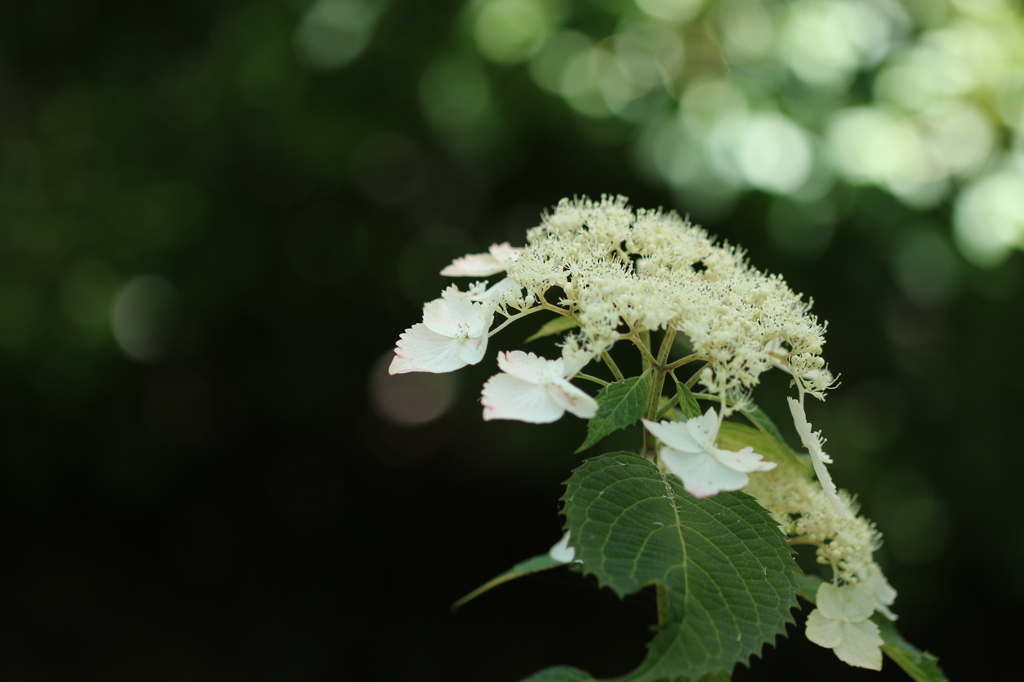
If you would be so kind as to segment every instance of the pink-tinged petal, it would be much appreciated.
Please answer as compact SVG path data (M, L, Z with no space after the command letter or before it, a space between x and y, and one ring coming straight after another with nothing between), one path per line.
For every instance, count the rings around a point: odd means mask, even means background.
M812 642L826 648L834 648L842 642L843 634L840 621L826 618L819 609L815 609L809 615L806 622L805 636Z
M597 401L587 393L563 379L559 378L547 386L550 395L554 402L567 411L580 418L589 419L595 416L599 407Z
M850 665L878 671L882 669L882 653L880 648L884 643L880 636L880 632L877 625L873 621L866 620L854 623L847 622L841 623L842 637L841 643L832 649L839 659Z
M815 473L826 495L840 518L845 518L845 506L838 496L836 487L824 463L832 463L822 450L819 438L812 430L801 403L790 397L787 398L794 423L802 442L809 452Z
M456 259L439 273L444 276L465 276L486 277L504 271L507 266L490 254L470 254Z
M418 323L404 332L400 337L395 350L396 355L389 368L390 375L417 371L435 373L442 373L456 370L468 364L460 355L460 344L454 339L437 333L431 330L423 323Z
M661 450L660 456L667 469L681 479L687 492L698 498L710 497L722 491L739 490L749 482L748 476L744 473L736 471L724 465L709 453L703 451L699 454L682 452L666 447Z
M704 447L693 438L685 422L673 422L667 421L655 422L642 419L647 430L667 446L678 451L693 454L707 453Z
M507 265L517 260L523 249L520 247L512 247L508 241L500 244L492 244L489 248L489 254L497 260Z
M751 447L746 447L739 451L731 451L715 448L714 454L720 461L736 471L746 472L767 471L775 468L777 463L763 460L761 455L754 452Z
M495 244L489 247L489 253L471 254L455 259L452 264L444 268L440 274L446 276L468 276L485 277L505 271L509 263L518 258L521 248L512 247L506 242L502 244Z
M548 365L551 361L539 357L534 354L521 351L510 351L497 354L498 365L501 370L525 382L538 385L543 383L548 371Z
M548 423L556 421L564 414L564 409L555 402L543 386L523 381L509 374L503 373L492 376L485 384L482 391L483 417L485 421L496 419L521 421L531 423Z

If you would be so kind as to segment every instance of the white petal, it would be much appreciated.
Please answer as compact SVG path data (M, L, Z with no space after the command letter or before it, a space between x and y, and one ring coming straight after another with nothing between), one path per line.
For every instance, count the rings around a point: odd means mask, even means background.
M840 518L845 518L845 506L838 496L836 487L824 464L831 461L822 450L819 438L811 429L802 405L798 400L787 398L796 428L804 445L808 450L816 474L826 495Z
M564 346L562 350L562 358L564 367L563 376L568 379L574 376L595 357L593 353L578 347L572 348L569 346Z
M746 447L739 451L732 451L721 449L716 447L713 451L714 456L725 465L737 471L745 472L764 471L774 469L777 463L763 460L761 455L754 452L751 447Z
M519 284L510 278L505 277L485 291L482 300L486 306L487 305L494 307L511 299L514 300L518 298L523 287Z
M501 373L491 377L485 384L482 392L483 416L484 420L501 419L522 421L532 423L548 423L558 420L564 413L564 409L554 401L545 387L524 381L509 374Z
M548 372L548 365L551 361L539 357L534 354L516 350L507 352L499 352L497 358L499 369L525 382L538 385L543 384Z
M389 368L390 375L417 371L435 373L442 373L456 370L468 364L460 354L462 344L453 338L442 335L430 330L424 323L418 323L404 332L400 337L395 350L396 355Z
M805 635L812 642L826 648L832 648L839 645L842 641L842 630L840 621L830 619L825 617L818 608L809 613L806 623Z
M459 330L463 330L471 339L485 335L493 320L493 309L481 303L468 300L448 300L447 304L453 321Z
M458 341L459 347L459 356L466 364L471 365L479 363L483 358L486 352L487 342L488 338L486 335L480 338L469 338L462 341Z
M872 585L876 601L883 605L892 605L897 595L896 591L888 582L879 565L873 562L860 572L860 578ZM894 619L891 615L889 619Z
M702 445L693 438L685 422L673 422L667 421L655 422L644 419L643 422L647 430L667 446L677 451L696 455L706 452Z
M566 531L562 538L549 550L549 554L553 560L565 563L569 563L575 560L575 550L569 544L570 532Z
M878 626L873 622L866 620L861 622L842 624L842 642L833 649L838 658L850 665L875 670L881 670L882 664L882 653L880 648L884 642L879 635Z
M501 244L492 244L489 248L490 255L506 265L517 260L523 249L519 247L512 247L508 241Z
M872 587L866 583L837 587L830 583L822 583L818 590L816 601L818 609L828 618L853 622L865 621L874 611L875 598Z
M468 276L485 277L502 272L507 268L504 264L489 253L483 254L470 254L456 259L439 273L444 276Z
M719 421L717 413L713 407L708 409L705 414L691 419L686 422L688 430L697 443L707 450L714 448L719 428Z
M703 451L699 454L695 454L677 451L668 447L661 449L660 457L666 468L681 479L687 492L698 498L710 497L722 491L739 490L749 482L749 477L744 473L736 471L723 464L712 455Z
M444 268L440 274L447 276L470 276L485 277L505 271L509 263L514 261L523 249L513 247L507 242L502 244L495 244L489 247L489 253L481 254L471 254L455 259L452 264Z
M460 299L451 299L439 298L426 303L423 310L423 323L433 332L453 338L458 334L458 327L452 316L450 303L462 303Z
M595 416L599 406L596 400L584 391L563 379L559 378L547 386L549 393L554 401L567 411L581 418L589 419Z

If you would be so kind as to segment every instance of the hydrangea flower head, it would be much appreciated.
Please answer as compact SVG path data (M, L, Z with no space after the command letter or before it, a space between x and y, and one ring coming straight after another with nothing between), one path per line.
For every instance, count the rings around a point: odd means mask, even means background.
M709 359L709 370L700 381L715 396L744 395L759 382L759 376L782 357L805 391L821 396L821 383L804 377L810 371L824 367L820 357L825 328L808 311L810 304L788 288L782 277L766 275L752 267L736 247L714 243L706 232L673 213L630 208L623 197L604 197L598 202L587 199L564 200L527 235L528 244L514 261L507 262L507 276L538 297L554 289L560 290L563 305L575 312L588 349L599 354L620 338L622 328L647 330L674 329L688 336L695 352Z

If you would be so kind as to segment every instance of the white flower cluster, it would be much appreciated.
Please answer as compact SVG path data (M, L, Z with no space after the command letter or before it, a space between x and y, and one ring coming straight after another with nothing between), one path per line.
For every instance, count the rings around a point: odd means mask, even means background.
M810 306L780 278L755 270L736 247L715 244L704 231L673 213L628 208L624 197L603 197L598 203L587 199L564 200L529 233L525 248L494 244L487 253L463 256L442 270L442 275L481 278L505 273L498 283L474 282L464 292L453 285L424 307L423 321L406 330L398 340L390 372L448 372L483 360L489 337L511 322L544 309L567 318L559 330L575 329L563 340L561 357L553 360L517 350L497 354L500 373L487 380L482 390L483 419L505 419L536 423L554 422L567 412L588 420L598 412L598 401L569 382L595 357L602 357L618 380L623 378L607 352L617 341L630 340L644 353L646 366L663 377L691 361L703 363L688 383L699 382L719 408L688 420L642 420L646 429L662 444L656 457L662 469L677 475L690 495L705 497L746 487L773 515L793 541L817 544L819 561L834 567L834 584L824 583L806 630L809 638L853 665L877 669L882 663L877 625L867 620L875 610L895 619L889 608L896 595L871 557L880 539L872 523L858 516L852 500L834 485L825 465L831 461L803 412L807 394L821 399L835 381L821 356L825 326L808 312ZM745 403L762 373L775 366L791 374L799 399L788 398L792 419L821 486L812 483L798 465L766 461L749 446L733 452L716 446L723 419ZM694 353L673 363L667 359L675 333L686 334ZM649 347L649 332L665 330L664 356L654 357ZM550 551L555 560L573 561L568 535ZM656 394L647 416L665 413ZM507 319L492 329L496 313Z
M400 337L389 372L395 374L418 371L437 373L449 372L481 361L484 357L495 313L500 311L511 319L510 307L523 311L537 309L531 296L522 296L522 287L509 277L490 287L484 282L475 282L464 293L453 285L442 292L442 297L425 304L422 322L406 330ZM503 372L488 379L483 389L484 420L507 419L535 423L548 423L558 419L567 411L583 418L594 417L598 407L595 399L567 381L594 357L571 340L564 345L562 359L548 360L520 350L498 354L498 365ZM459 258L441 271L444 276L488 276L503 272L520 255L521 250L506 243L492 246L487 254L472 254Z
M811 305L790 289L781 277L767 275L751 267L738 248L713 243L706 232L673 213L629 208L624 197L605 197L599 202L563 199L541 224L528 232L528 245L514 262L508 263L508 276L538 298L560 289L561 302L579 321L588 348L597 354L609 348L627 330L676 329L689 337L695 352L707 358L710 371L701 374L700 382L714 395L745 394L758 383L758 376L775 364L788 368L803 391L821 397L831 381L820 356L826 330L808 310Z
M754 480L744 489L773 514L785 533L795 542L816 545L817 562L832 566L833 583L822 583L817 594L817 607L808 618L806 632L808 639L822 646L833 649L838 657L848 664L877 670L881 668L882 656L880 648L883 643L877 625L867 619L877 610L892 621L897 617L889 608L896 598L896 592L887 582L872 553L881 545L881 536L872 522L858 514L857 504L844 489L834 493L849 513L838 516L828 489L812 484L797 466L784 465Z

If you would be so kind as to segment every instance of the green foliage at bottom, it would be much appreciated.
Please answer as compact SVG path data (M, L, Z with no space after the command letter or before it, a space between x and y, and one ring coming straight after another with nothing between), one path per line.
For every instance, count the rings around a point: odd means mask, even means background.
M656 584L660 594L658 633L648 647L648 656L634 672L617 679L621 682L652 682L728 675L737 663L745 663L784 630L786 622L793 622L790 611L796 604L796 568L789 545L770 515L747 494L723 493L701 501L686 493L677 478L663 474L654 464L633 453L612 453L588 459L570 477L563 500L569 538L585 573L594 573L601 585L609 587L622 596ZM528 679L537 682L592 680L584 671L562 667L546 670Z

